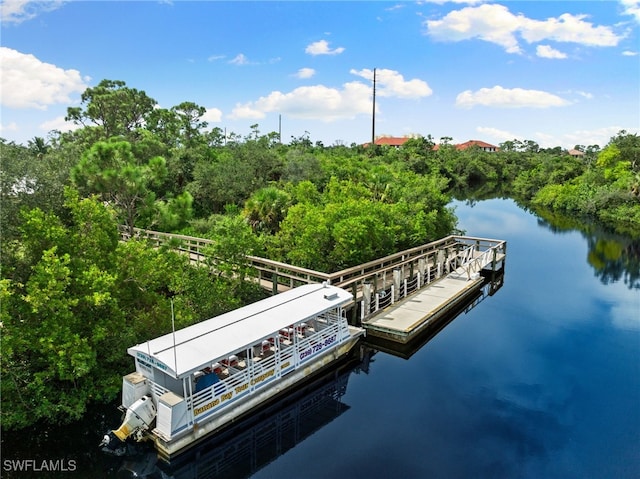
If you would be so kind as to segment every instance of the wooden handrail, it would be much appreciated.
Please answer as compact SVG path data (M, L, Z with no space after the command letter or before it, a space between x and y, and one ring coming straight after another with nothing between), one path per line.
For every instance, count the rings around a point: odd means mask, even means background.
M256 256L246 255L249 264L262 279L265 274L273 283L287 279L290 287L297 283L314 283L327 281L331 284L344 288L353 287L359 288L362 283L374 281L382 277L386 280L386 275L396 270L414 266L421 260L432 267L437 267L438 253L443 252L444 259L453 260L454 256L473 245L480 253L494 249L506 254L506 242L501 240L455 235L450 236L352 267L331 273L322 272ZM214 244L213 240L189 236L134 228L134 237L147 239L153 241L159 246L178 240L182 243L176 249L207 258L202 249L207 246ZM131 237L128 227L121 226L118 228L124 241Z

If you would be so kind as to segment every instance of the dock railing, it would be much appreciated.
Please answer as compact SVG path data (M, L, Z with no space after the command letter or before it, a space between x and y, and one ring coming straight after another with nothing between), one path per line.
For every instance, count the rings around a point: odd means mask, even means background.
M321 272L255 256L246 256L247 265L253 273L252 278L274 294L304 284L325 282L350 291L356 299L350 310L352 323L362 322L381 309L448 274L453 274L470 279L489 266L494 271L503 264L506 254L506 241L502 240L456 235L451 235L444 238L359 265L332 273ZM191 262L215 268L215 258L209 258L204 249L213 244L213 240L134 228L133 237L150 241L154 247L165 246L189 255ZM122 240L129 240L131 236L128 228L120 227Z

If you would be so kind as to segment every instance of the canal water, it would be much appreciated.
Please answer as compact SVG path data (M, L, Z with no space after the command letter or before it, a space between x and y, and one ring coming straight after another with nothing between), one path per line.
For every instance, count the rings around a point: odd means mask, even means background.
M417 349L395 353L373 350L247 424L206 445L169 467L156 463L154 454L143 450L128 458L107 457L96 449L105 428L116 424L119 416L110 410L91 411L83 423L54 431L35 431L19 436L3 436L2 477L19 477L278 478L537 478L639 478L640 470L640 247L626 239L562 229L546 223L509 200L489 200L471 204L455 202L460 227L470 236L504 239L508 242L504 283L493 295L483 294ZM14 470L22 459L45 460L66 470L25 474Z

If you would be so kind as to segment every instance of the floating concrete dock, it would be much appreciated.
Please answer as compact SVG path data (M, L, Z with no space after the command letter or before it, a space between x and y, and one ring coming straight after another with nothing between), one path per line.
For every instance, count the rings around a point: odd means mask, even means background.
M439 318L476 294L485 283L485 278L477 272L470 280L458 270L426 286L400 301L382 310L362 325L370 335L401 343L408 343Z

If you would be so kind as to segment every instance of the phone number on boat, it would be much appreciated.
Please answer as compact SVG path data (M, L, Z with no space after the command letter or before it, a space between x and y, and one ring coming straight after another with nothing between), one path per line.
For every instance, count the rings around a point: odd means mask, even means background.
M331 345L336 341L337 335L332 336L328 337L323 341L316 343L300 353L300 359L301 361L306 359L318 352L324 348Z

